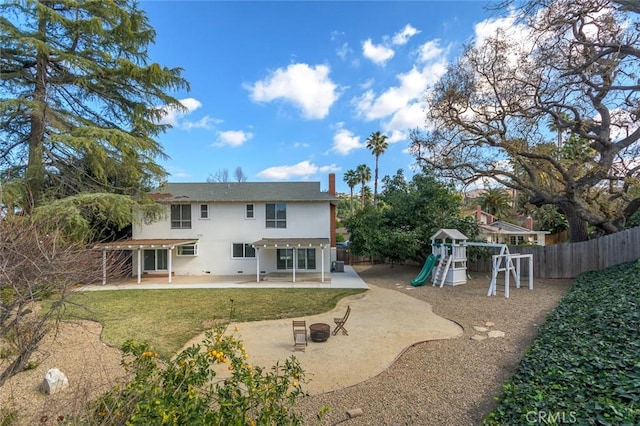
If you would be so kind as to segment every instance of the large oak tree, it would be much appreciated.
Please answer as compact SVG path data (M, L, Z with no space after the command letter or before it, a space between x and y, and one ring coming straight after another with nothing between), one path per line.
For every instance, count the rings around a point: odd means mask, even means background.
M131 0L80 1L70 0L11 0L0 3L0 135L0 178L4 183L20 181L23 187L22 200L11 200L28 213L45 201L85 192L112 192L131 195L144 188L155 185L167 175L157 161L165 156L163 148L155 138L168 127L160 122L167 109L183 109L182 105L169 92L189 88L181 69L164 67L149 60L147 48L154 42L155 33L143 11Z
M467 183L484 178L489 178L526 196L532 205L556 205L568 220L571 241L588 239L587 224L605 233L619 232L640 206L639 118L640 112L640 36L638 15L620 2L605 0L531 0L519 25L527 37L516 37L507 30L498 32L484 42L470 45L428 96L427 131L413 134L412 146L418 160L438 170L444 175ZM563 139L563 147L557 146L558 133Z

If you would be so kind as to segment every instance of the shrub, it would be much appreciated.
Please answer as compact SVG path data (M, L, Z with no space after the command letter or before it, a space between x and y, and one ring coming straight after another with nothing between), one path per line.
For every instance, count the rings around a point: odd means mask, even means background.
M582 424L640 424L640 304L640 270L628 263L597 272L588 272L575 279L571 289L558 306L549 316L513 376L504 386L496 408L484 419L486 425L575 423Z
M93 408L91 421L100 424L122 424L137 425L160 424L187 425L197 424L208 425L292 425L301 424L301 420L291 409L297 397L304 394L301 388L303 372L298 362L293 356L285 361L283 365L276 364L270 371L247 363L248 355L240 340L226 332L226 326L220 325L207 332L204 341L186 349L171 360L163 360L145 343L126 342L123 347L123 364L132 377L123 385L115 387L100 398ZM220 367L229 371L229 377L219 378Z

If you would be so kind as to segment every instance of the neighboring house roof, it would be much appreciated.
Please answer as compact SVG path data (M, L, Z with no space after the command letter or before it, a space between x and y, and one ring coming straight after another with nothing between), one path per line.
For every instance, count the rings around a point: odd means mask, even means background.
M167 183L155 190L151 191L151 196L158 202L254 202L277 201L324 201L337 202L339 198L326 192L320 191L320 182L250 182L210 183Z
M95 247L108 250L121 250L145 248L169 248L182 245L190 244L194 244L198 242L198 239L129 239L123 240L99 244Z
M482 229L492 233L505 234L521 234L519 235L529 234L533 235L541 233L541 232L548 233L547 231L531 231L526 228L517 225L502 221L496 221L489 224L481 224L478 226Z

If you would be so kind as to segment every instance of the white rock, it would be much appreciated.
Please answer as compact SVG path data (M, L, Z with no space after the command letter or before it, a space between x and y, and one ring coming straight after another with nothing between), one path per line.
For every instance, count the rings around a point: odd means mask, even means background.
M64 373L56 368L54 368L47 371L42 384L42 388L45 394L53 394L66 388L69 384L68 379Z
M487 339L487 336L481 335L473 335L472 337L471 335L471 340L479 341Z
M487 328L479 326L473 326L474 330L475 330L479 332L487 332L488 330Z
M491 327L495 326L495 323L490 321L487 321L485 324L486 327Z
M505 337L505 332L498 330L493 330L488 332L488 337L493 338Z

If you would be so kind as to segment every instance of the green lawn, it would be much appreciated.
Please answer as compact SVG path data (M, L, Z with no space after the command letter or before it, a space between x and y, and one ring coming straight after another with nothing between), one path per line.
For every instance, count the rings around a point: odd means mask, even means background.
M86 292L72 294L64 318L88 319L98 321L104 325L102 338L105 343L119 347L127 340L148 341L154 349L164 356L172 356L189 340L211 326L212 320L228 319L233 305L233 321L253 321L269 319L288 318L312 315L328 311L334 308L339 300L347 296L360 293L365 290L333 289L184 289L168 290L127 290Z

